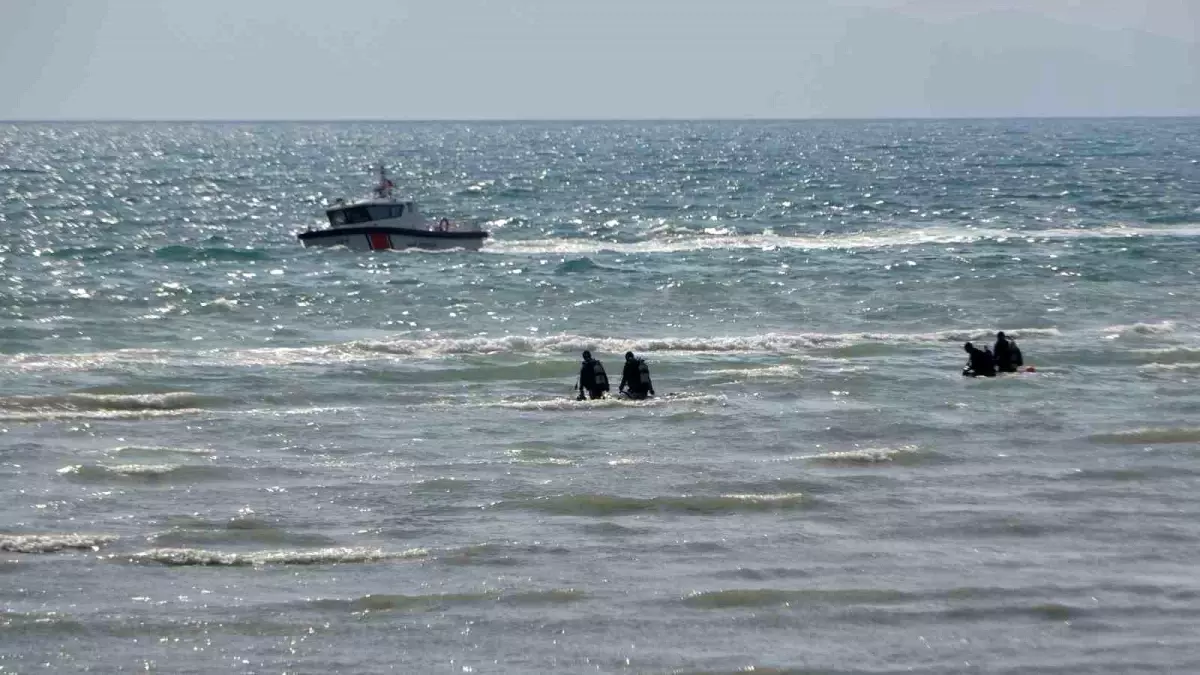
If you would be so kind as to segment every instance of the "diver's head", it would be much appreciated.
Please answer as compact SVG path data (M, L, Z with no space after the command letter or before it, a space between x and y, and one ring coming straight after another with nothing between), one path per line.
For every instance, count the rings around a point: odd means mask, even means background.
M592 358L591 352L586 350L582 352L582 356L585 361L590 361Z
M632 361L636 358L633 352L630 351L625 353L625 359L628 361Z

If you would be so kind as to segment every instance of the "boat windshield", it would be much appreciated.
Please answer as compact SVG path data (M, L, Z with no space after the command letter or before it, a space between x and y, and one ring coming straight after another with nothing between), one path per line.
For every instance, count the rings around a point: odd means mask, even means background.
M373 206L356 206L329 210L327 215L331 224L335 226L363 223L401 217L404 212L404 205L395 205Z

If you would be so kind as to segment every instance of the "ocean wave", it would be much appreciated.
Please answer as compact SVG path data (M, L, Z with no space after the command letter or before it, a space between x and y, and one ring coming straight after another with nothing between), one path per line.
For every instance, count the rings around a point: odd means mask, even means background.
M1200 363L1200 347L1193 347L1177 346L1164 348L1134 350L1133 354L1138 358L1148 363L1157 365L1172 364L1189 364Z
M533 510L558 515L605 517L652 512L662 512L702 514L767 511L805 507L809 500L801 493L782 494L736 494L661 496L644 498L597 494L569 494L499 502L494 507Z
M213 450L202 448L188 448L168 446L120 446L107 450L104 454L112 456L157 456L166 455L201 456L210 457L217 453Z
M114 419L140 419L194 414L201 412L202 396L189 392L167 392L143 394L110 394L70 393L58 395L0 397L0 421L30 422L79 419L105 420Z
M1165 373L1172 372L1187 372L1200 370L1200 362L1183 362L1179 363L1155 363L1145 364L1139 367L1139 370L1146 372L1161 372Z
M195 407L202 400L200 396L191 392L174 392L139 394L110 394L70 393L59 395L37 396L14 396L0 397L0 409L40 411L64 410L69 411L131 411L154 410L175 410Z
M42 534L32 535L0 534L0 551L20 553L51 553L69 550L98 550L102 545L115 541L118 537L107 535L64 534Z
M816 250L875 249L929 245L949 245L1024 242L1150 237L1166 237L1189 238L1200 236L1200 224L1186 224L1172 227L1134 227L1114 226L1084 229L1008 230L984 228L958 228L940 227L867 233L793 235L763 234L710 234L698 232L679 233L636 242L609 242L587 239L496 240L483 249L486 253L516 255L583 255L607 252L626 254L674 253L710 250Z
M59 475L83 482L103 482L117 480L131 480L147 482L169 481L178 482L227 478L230 471L224 467L214 466L178 464L130 464L78 464L66 466L56 470Z
M792 493L754 494L723 494L719 496L723 499L751 504L762 505L774 505L772 504L785 505L798 504L805 498L803 493L792 492Z
M631 408L656 407L676 403L714 404L725 401L727 397L720 395L696 394L682 394L678 395L668 395L641 400L632 400L613 397L604 399L579 401L573 398L564 398L518 401L503 401L481 404L486 407L496 407L527 411L555 411L582 410L604 408Z
M739 379L785 379L798 377L800 373L797 367L785 364L774 366L767 366L755 368L734 368L702 370L695 374L704 376Z
M1111 469L1077 469L1065 474L1062 478L1066 480L1105 482L1137 482L1149 480L1158 477L1180 477L1184 475L1190 475L1195 472L1181 471L1176 467L1170 467L1161 469L1141 469L1133 468Z
M833 465L866 465L889 462L904 463L908 460L916 459L921 451L915 446L903 446L894 448L882 447L827 452L801 456L800 459L810 460L817 463Z
M1189 443L1200 443L1200 428L1188 427L1178 428L1147 428L1090 435L1087 440L1098 443L1122 445L1147 445Z
M154 254L161 259L178 262L205 261L234 261L265 260L270 257L266 251L255 249L239 249L209 246L169 245L155 250Z
M254 566L277 565L316 565L381 562L385 561L427 558L428 549L416 548L398 552L387 552L380 549L356 548L326 548L314 550L282 550L239 553L187 548L158 548L147 551L136 553L129 557L131 561L141 563L155 563L172 566Z
M51 411L7 412L0 410L0 421L27 423L78 420L93 421L132 420L142 420L203 414L208 411L200 409L189 409L185 408L167 411L154 411L150 410L132 411Z
M179 352L157 349L121 349L102 352L58 353L23 353L0 355L0 366L28 371L47 370L85 370L123 364L166 364L187 356L188 352Z
M424 612L443 611L453 606L487 604L501 604L525 606L554 605L576 602L587 597L583 591L571 588L561 589L490 591L471 593L450 593L411 595L389 594L374 594L351 599L324 599L305 601L306 606L325 611L343 611L354 613L393 611Z
M196 546L216 546L234 544L254 544L270 546L336 547L337 542L333 538L315 533L295 532L252 518L239 517L224 523L211 523L199 522L191 526L177 527L151 535L147 540L159 548L184 548Z
M439 477L419 480L411 486L412 492L431 493L452 493L469 492L478 486L479 481L475 479L447 477Z
M559 466L573 466L575 463L572 459L559 456L547 451L537 449L525 448L515 448L507 451L506 453L510 458L510 462L518 464Z
M592 272L610 269L596 263L591 259L587 257L583 257L560 263L555 269L555 274L564 275Z
M620 354L630 350L645 353L793 353L800 350L850 348L873 345L913 346L987 340L994 336L993 328L969 328L917 333L776 333L736 336L599 337L573 334L538 336L512 335L493 337L363 340L319 346L206 351L132 350L74 354L17 354L0 356L0 366L24 370L75 370L117 365L140 365L148 363L205 366L276 366L343 363L394 357L426 358L504 354L574 355L584 350L602 353ZM1058 328L1025 328L1006 331L1014 338L1053 338L1062 335ZM146 399L141 407L152 407L155 399ZM181 391L177 396L196 395Z
M512 555L511 547L485 543L483 544L469 545L446 553L438 557L438 561L444 564L457 566L512 567L520 566L522 564L520 560Z
M860 605L867 604L895 604L909 601L912 595L895 590L881 589L818 589L798 590L768 589L733 589L714 591L694 592L684 597L682 602L688 606L701 609L722 609L755 608L801 604Z
M1172 321L1161 321L1153 323L1137 323L1125 325L1116 325L1107 327L1102 331L1107 334L1144 336L1163 335L1173 333L1177 331L1177 324Z

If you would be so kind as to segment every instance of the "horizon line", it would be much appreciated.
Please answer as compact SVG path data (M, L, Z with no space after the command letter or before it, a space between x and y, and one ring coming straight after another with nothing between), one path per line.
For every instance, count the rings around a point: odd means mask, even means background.
M68 117L0 119L0 124L82 124L86 123L133 124L211 124L358 123L402 124L531 123L603 123L694 122L826 122L969 121L1107 120L1170 119L1200 119L1200 111L1185 113L1162 113L1110 115L1095 114L1053 115L975 115L953 116L857 116L835 117L601 117L540 117L418 118L350 117L340 118L170 118Z

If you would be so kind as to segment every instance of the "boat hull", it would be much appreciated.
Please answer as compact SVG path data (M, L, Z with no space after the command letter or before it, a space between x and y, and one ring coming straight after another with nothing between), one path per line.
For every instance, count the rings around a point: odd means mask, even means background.
M479 251L488 235L485 231L435 231L383 226L364 226L360 227L337 227L328 229L307 231L299 234L298 238L305 247L332 247L341 246L357 251L417 249L436 250L462 249Z

